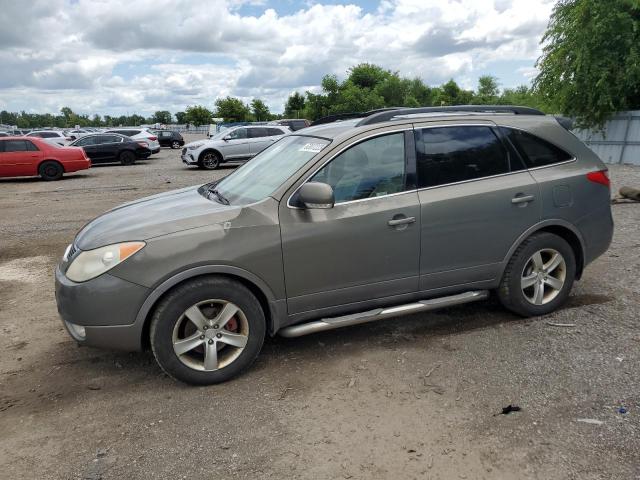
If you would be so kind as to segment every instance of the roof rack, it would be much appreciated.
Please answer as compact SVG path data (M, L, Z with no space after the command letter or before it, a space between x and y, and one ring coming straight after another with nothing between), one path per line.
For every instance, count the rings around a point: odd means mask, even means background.
M356 124L357 127L379 123L391 120L395 117L406 115L437 113L496 113L526 115L546 115L539 110L528 107L501 105L460 105L458 106L426 107L412 108L393 108L383 111L366 115Z
M337 121L368 117L368 116L373 115L378 113L401 109L401 107L389 107L385 108L377 109L365 112L355 112L334 114L319 118L311 123L310 126L313 126L330 123Z

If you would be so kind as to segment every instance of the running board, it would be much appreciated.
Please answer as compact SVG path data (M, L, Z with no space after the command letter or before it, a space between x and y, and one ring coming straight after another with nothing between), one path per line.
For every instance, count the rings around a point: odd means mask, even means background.
M336 317L323 319L306 323L291 326L281 329L278 333L282 336L289 338L297 337L328 330L380 320L391 317L423 311L428 311L472 302L488 298L489 294L488 290L481 290L477 291L471 291L455 295L424 300L412 303L386 308L380 308L368 311Z

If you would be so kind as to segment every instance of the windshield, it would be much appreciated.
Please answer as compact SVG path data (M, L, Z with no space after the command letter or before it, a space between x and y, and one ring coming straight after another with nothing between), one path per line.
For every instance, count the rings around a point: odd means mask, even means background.
M231 204L247 204L256 202L265 198L270 195L292 175L303 166L314 156L330 143L328 140L314 137L302 136L286 136L257 155L250 161L217 183L215 187L203 186L201 193L213 188L226 200Z

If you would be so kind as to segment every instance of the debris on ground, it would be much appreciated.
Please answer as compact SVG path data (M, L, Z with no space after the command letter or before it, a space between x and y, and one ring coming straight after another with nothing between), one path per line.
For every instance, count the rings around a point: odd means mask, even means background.
M618 413L623 414L629 413L628 412L628 411L625 407L621 407L618 409Z
M577 419L578 422L596 425L601 425L605 422L596 419L588 418L581 418Z
M574 323L561 323L551 322L547 322L546 321L547 325L557 327L576 327L576 324Z
M501 414L504 415L506 415L512 412L517 412L521 411L521 408L518 406L509 404L507 407L503 407L502 410Z
M620 188L619 192L620 196L624 197L624 198L636 201L640 201L640 189L629 187L624 186Z

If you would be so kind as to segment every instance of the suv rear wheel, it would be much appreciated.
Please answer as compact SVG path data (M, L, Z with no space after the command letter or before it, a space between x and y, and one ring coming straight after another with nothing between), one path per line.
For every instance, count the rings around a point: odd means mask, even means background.
M172 141L171 146L172 149L176 149L180 148L180 142L178 141Z
M252 364L260 352L264 340L266 328L264 313L258 300L244 285L225 278L215 277L202 277L181 285L169 293L160 303L153 314L150 332L151 345L155 358L163 370L175 379L192 384L205 385L223 382L237 375Z
M510 260L504 273L498 292L499 299L506 308L520 315L527 317L547 314L555 310L565 302L570 292L575 278L576 268L575 256L571 247L562 237L542 231L531 236L520 245Z
M131 165L135 163L136 156L133 152L126 150L122 152L121 151L119 158L120 161L122 165Z

